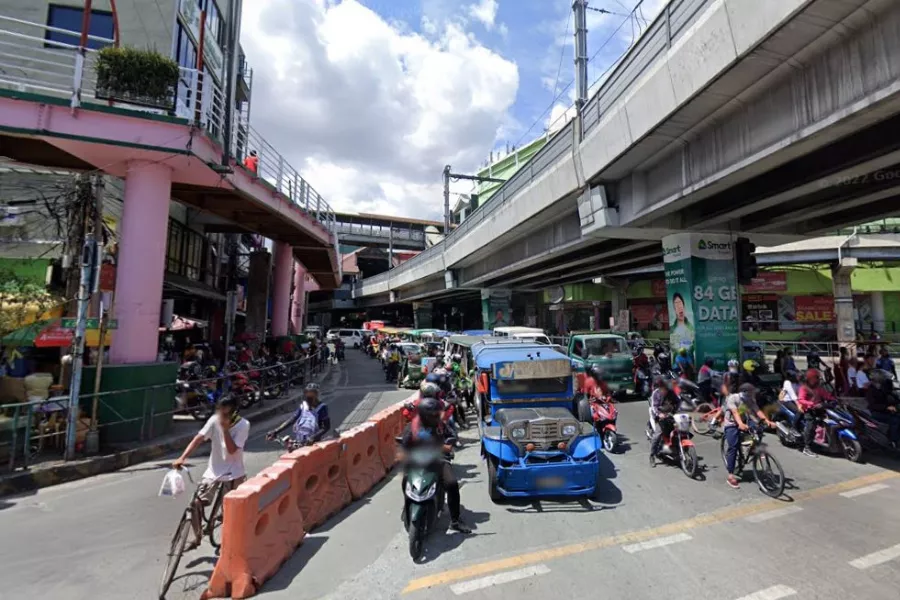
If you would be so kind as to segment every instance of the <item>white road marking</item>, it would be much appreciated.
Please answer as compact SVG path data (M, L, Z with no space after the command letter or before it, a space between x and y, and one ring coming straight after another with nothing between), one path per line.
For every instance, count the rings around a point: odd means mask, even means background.
M838 494L846 498L851 498L875 492L889 488L888 485L879 483L859 488Z
M900 558L900 544L862 557L849 562L849 564L854 567L861 570L880 565L895 559Z
M624 551L631 554L646 550L665 546L693 539L692 536L685 533L680 533L675 535L653 539L644 542L628 545L621 547Z
M748 516L745 520L752 523L758 523L781 517L787 515L802 511L802 507L798 506L789 506L784 508L768 511Z
M797 594L796 590L783 585L777 585L754 593L740 598L737 600L777 600Z
M524 579L535 576L544 575L550 573L550 568L543 564L535 565L516 570L503 572L480 578L455 584L449 587L455 595L461 595L482 589Z

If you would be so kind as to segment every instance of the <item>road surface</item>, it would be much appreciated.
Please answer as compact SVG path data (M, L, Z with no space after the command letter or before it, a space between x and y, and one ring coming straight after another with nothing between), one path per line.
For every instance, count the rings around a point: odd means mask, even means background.
M808 458L769 439L790 480L786 498L774 501L763 496L749 480L737 491L726 486L717 439L696 439L705 470L700 481L688 480L675 465L649 466L645 435L646 403L633 402L620 405L619 429L627 438L619 453L603 456L604 483L592 502L518 502L494 506L487 497L485 470L471 430L462 436L469 441L454 463L463 483L464 516L476 529L471 536L441 533L428 539L425 561L413 565L400 520L401 497L396 473L364 501L357 502L308 536L303 545L259 594L263 600L489 599L619 597L634 600L669 598L756 600L858 598L896 600L900 586L900 463L874 456L864 465L833 457ZM0 548L0 577L10 598L46 596L61 599L152 598L164 551L181 506L155 497L163 471L153 464L84 482L53 488L16 500L0 512L4 540L22 540ZM337 413L356 419L403 395L384 386L376 362L350 351L347 362L335 373L330 401ZM207 546L187 557L188 574L176 581L169 598L196 598L214 564ZM280 453L255 440L247 463L254 471L268 464Z

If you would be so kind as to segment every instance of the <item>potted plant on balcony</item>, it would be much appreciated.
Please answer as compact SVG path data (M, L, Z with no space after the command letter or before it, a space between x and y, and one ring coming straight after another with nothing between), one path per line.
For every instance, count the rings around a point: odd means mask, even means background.
M175 61L154 50L144 50L126 47L122 48L106 47L98 52L96 67L97 76L96 97L98 98L171 111L174 109L179 73L179 65Z

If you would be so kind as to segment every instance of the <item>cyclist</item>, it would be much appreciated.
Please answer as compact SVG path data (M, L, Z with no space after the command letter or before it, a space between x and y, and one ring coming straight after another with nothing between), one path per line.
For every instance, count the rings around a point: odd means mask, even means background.
M737 454L741 440L741 432L749 430L749 426L745 421L743 417L751 413L771 428L772 424L756 403L755 398L757 389L751 384L745 383L740 386L738 393L733 393L728 396L725 402L724 417L724 435L726 442L726 455L727 481L728 485L735 489L739 489L739 481L733 474L735 469Z
M452 446L447 443L453 435L446 429L441 417L441 402L437 399L435 386L423 386L422 392L423 396L419 404L417 414L406 427L401 438L401 445L404 450L408 450L416 446L438 444L442 445L444 452L448 454L452 451ZM451 520L450 529L465 534L470 533L471 529L460 519L461 503L459 483L450 463L445 461L441 471L441 475L447 495L447 499Z
M184 450L180 457L173 462L172 467L180 470L194 450L206 441L210 441L212 445L207 468L198 487L197 499L205 506L213 501L218 485L224 486L227 491L233 490L247 478L243 458L243 449L249 435L250 425L248 421L240 416L237 410L237 401L232 397L226 396L218 401L216 412L205 424ZM186 550L190 550L199 546L202 535L200 518L201 510L193 510L192 527L196 538Z
M289 427L293 427L292 434L292 441L298 445L310 445L323 439L331 431L331 423L327 405L320 400L319 393L319 387L317 383L311 382L304 387L304 400L294 414L277 427L266 434L266 439L271 440L276 438L278 434Z

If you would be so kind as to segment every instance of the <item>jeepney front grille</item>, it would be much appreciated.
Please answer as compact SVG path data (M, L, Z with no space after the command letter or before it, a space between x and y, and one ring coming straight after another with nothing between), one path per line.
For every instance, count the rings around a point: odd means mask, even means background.
M557 421L531 421L528 427L528 442L533 443L538 450L547 450L556 447L558 443L562 440L560 423Z

